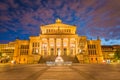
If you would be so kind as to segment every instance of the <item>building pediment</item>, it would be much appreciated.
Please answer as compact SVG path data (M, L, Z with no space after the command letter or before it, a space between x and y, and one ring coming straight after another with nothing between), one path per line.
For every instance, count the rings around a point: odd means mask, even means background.
M42 35L43 34L75 34L76 30L76 26L72 25L70 25L62 23L63 22L59 19L58 18L54 24L52 24L41 26Z
M77 27L73 25L70 25L62 23L63 22L59 19L57 19L54 24L50 24L42 26L43 27L66 27L64 28L69 27Z

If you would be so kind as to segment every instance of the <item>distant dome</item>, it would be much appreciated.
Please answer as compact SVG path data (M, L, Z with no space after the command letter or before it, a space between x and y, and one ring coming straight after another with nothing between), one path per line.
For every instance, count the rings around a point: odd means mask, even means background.
M57 20L56 18L56 23L62 23L62 21L58 18Z

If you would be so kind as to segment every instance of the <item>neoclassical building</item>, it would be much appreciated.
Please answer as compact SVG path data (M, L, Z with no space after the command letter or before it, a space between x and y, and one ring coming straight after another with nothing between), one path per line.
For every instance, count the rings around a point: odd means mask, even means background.
M15 50L14 42L10 42L6 44L0 44L0 63L4 63L10 60L13 60L14 48Z
M14 56L13 58L16 62L17 63L37 63L42 61L40 60L45 60L45 59L50 60L50 57L54 59L58 54L58 51L60 51L60 55L66 60L73 60L72 57L77 59L79 63L102 63L103 59L103 57L101 49L101 40L99 38L95 40L88 40L86 36L79 36L76 32L76 26L74 25L70 25L62 23L63 22L59 19L58 18L54 24L43 25L41 26L40 27L41 34L40 32L39 36L30 36L29 40L22 40L16 39L15 44ZM48 58L49 56L49 59Z
M116 51L120 51L120 45L102 45L101 48L102 50L103 57L105 62L106 61L107 64L109 61L110 60L111 63L113 63L117 61L114 55L116 54ZM118 60L119 61L119 60ZM118 62L119 63L119 62Z

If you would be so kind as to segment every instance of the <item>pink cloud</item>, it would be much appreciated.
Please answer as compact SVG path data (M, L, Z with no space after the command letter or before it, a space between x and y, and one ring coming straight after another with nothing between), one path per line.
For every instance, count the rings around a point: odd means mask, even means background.
M35 12L32 11L32 12L27 13L23 15L20 21L21 21L21 23L25 25L26 24L27 25L28 24L32 24L34 25L39 24L43 24L37 20L34 19L34 15L35 16L42 19L42 20L46 22L48 18L52 18L53 16L53 10L49 9L41 8L43 9L39 9Z
M8 5L3 3L0 3L0 10L7 10L8 9Z
M0 28L0 32L2 33L7 32L7 29L5 28Z
M15 0L8 0L8 4L9 2L11 7L12 5L13 8L17 8L18 6L18 4L13 1Z
M1 21L5 21L3 20L7 21L5 20L10 20L10 17L6 16L7 15L3 15L1 16L0 17Z

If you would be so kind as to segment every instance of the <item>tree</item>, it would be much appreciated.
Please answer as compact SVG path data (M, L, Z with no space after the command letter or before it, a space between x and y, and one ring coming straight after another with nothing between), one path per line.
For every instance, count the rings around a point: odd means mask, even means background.
M120 49L117 49L115 52L114 57L116 60L120 60Z

